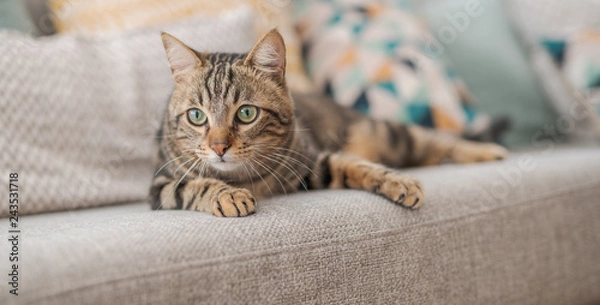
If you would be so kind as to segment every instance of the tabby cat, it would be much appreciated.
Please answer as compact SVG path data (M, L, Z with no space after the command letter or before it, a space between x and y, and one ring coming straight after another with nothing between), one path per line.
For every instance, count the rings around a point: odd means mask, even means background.
M415 178L401 174L380 164L392 167L417 166L438 164L448 159L460 163L503 159L508 151L498 145L471 142L415 126L408 126L393 122L374 120L349 109L343 108L322 97L310 95L292 97L285 80L286 61L284 41L277 30L272 30L261 38L248 54L201 53L191 49L172 36L162 33L162 39L176 85L166 111L158 137L158 149L157 172L150 192L153 209L181 209L201 211L224 217L237 217L252 214L257 209L257 199L306 189L341 188L362 189L382 196L404 207L416 209L423 203L424 195L421 183Z

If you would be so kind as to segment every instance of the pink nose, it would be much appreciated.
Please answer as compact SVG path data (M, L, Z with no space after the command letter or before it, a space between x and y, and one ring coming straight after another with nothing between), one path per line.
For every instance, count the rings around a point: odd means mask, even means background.
M227 141L223 141L225 142L213 142L210 144L210 148L214 150L217 154L219 156L223 156L228 148L231 146Z

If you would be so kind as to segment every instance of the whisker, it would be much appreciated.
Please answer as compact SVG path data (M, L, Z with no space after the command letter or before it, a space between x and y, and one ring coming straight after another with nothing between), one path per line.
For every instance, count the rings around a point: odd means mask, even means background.
M185 155L183 156L181 156L173 159L167 162L161 167L159 168L155 174L155 176L158 175L159 172L163 169L169 164L179 159L186 157Z
M262 162L256 159L254 161L260 166L266 170L279 182L282 189L285 194L287 195L287 191L283 185L283 184L279 178L278 179L278 175L285 180L288 184L294 188L296 187L292 184L280 174L276 171L273 170L267 166Z
M199 170L198 178L202 178L203 177L206 170L207 164L206 162L202 162L201 165L200 169Z
M172 195L179 185L187 175L201 160L199 159L198 158L179 180L173 187L167 197L168 198ZM173 199L175 200L175 196Z
M289 163L285 159L281 158L275 158L264 155L263 157L264 157L271 161L275 163L280 163L277 161L280 161L283 166L295 176L304 188L305 190L309 190L304 180L295 169L293 169Z
M284 158L288 160L292 161L296 164L301 166L308 171L314 176L316 177L317 176L312 169L300 161L293 157L288 155L284 155L277 153L273 153L274 158L275 157Z
M248 169L247 165L246 164L246 160L244 160L242 161L242 165L243 165L245 170L248 175L249 179L251 180L253 192L254 190L254 184L252 176Z
M256 169L252 164L252 160L255 158L251 158L248 164L253 171L254 171L267 187L271 196L272 197L273 197L273 193L269 185L262 176Z
M194 160L194 157L193 157L189 159L178 167L173 173L174 176L179 170L180 169L186 164Z
M293 153L303 158L309 162L313 164L316 162L312 159L308 157L303 154L291 149L287 148L274 146L268 145L261 143L255 144L255 145L260 148L262 147L268 149L274 149L281 150L287 152Z

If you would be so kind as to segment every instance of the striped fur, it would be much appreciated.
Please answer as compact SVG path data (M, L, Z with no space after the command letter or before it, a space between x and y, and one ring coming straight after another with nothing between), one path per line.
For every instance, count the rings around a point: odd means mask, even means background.
M163 34L163 40L176 84L158 135L157 171L150 193L153 209L181 209L202 211L219 216L246 216L256 211L257 199L302 190L329 188L348 188L365 190L385 197L407 208L418 208L424 201L423 188L418 180L386 168L438 164L447 160L464 163L503 159L507 150L494 144L474 143L418 127L371 119L316 95L291 95L285 83L285 46L278 32L274 30L264 36L248 54L199 53L190 49L169 34ZM257 119L250 123L244 123L235 117L243 106L254 106L258 111ZM199 126L192 124L187 116L187 111L194 108L202 110L208 117L206 124Z

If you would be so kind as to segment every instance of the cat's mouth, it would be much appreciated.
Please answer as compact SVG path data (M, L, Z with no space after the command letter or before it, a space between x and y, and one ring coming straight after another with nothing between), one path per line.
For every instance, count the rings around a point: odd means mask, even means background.
M228 162L223 161L219 162L214 162L210 164L216 169L220 171L231 171L236 170L239 166L239 164L232 162Z
M210 165L214 168L220 171L233 171L239 168L240 164L239 162L229 161L228 161L221 157L210 160Z

